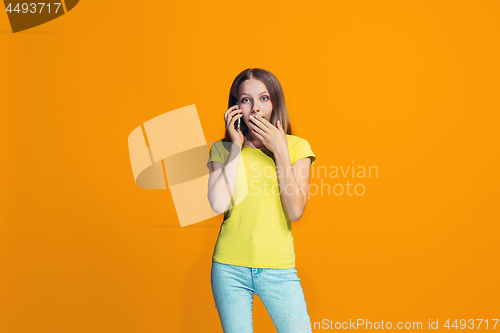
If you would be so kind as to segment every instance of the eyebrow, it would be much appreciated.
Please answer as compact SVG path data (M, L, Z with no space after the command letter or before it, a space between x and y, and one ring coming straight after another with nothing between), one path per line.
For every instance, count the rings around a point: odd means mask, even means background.
M260 95L265 94L269 92L265 91L260 93L258 94ZM244 95L251 96L249 94L245 93L243 93L242 96Z

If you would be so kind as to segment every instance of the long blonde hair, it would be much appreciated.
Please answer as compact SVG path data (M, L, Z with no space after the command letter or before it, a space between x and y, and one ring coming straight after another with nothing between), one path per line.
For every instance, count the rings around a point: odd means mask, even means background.
M240 85L245 81L251 79L255 79L261 81L267 88L273 108L270 121L275 127L278 119L286 134L292 135L292 129L282 87L276 76L267 70L260 68L248 68L241 72L234 80L231 86L229 95L228 108L235 105L238 99L237 97ZM240 128L244 136L246 137L248 133L248 127L243 120L241 121ZM229 137L224 139L228 141Z

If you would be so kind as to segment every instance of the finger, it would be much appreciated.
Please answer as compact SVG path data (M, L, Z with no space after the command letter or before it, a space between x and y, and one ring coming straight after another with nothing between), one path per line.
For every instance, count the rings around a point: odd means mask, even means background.
M266 128L271 128L270 126L271 124L264 118L260 116L256 116L258 117L257 119L254 115L253 119L257 125L260 124L262 124L263 125L259 127Z
M232 106L228 109L226 110L228 111L224 112L224 117L225 117L229 116L232 112L236 110L236 111L240 111L242 110L238 110L237 105L234 105Z
M253 125L258 127L261 128L261 127L264 128L265 126L254 116L250 116L249 119L249 124L253 124Z
M232 111L237 110L238 110L237 107L237 105L235 105L229 108L229 109L225 111L224 116L225 120L226 120L228 116L229 116Z
M230 118L232 118L239 114L242 114L241 110L235 110L231 112L228 116Z
M250 118L252 119L249 119L249 127L255 129L257 128L262 129L260 128L264 129L265 128L263 124L259 122L254 118Z
M237 109L238 106L236 104L234 105L229 108L228 109L226 112L226 113L231 111L232 110Z
M242 117L242 114L232 117L230 124L232 124L234 127L234 124L237 119Z
M254 130L252 130L252 131L258 138L263 139L263 136Z
M280 131L284 132L284 130L280 121L279 119L277 122L277 126Z
M235 110L230 113L229 114L226 120L226 124L229 124L230 121L237 116L242 115L242 111L240 110Z
M266 133L265 129L258 127L257 125L250 122L250 126L251 126L253 132L257 132L263 135Z

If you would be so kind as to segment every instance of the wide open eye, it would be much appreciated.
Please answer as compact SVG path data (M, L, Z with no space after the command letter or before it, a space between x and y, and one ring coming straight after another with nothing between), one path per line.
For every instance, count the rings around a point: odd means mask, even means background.
M243 97L242 102L245 103L250 100L248 98L244 98Z
M267 96L262 96L261 99L265 100L263 101L268 101L269 99L269 97Z

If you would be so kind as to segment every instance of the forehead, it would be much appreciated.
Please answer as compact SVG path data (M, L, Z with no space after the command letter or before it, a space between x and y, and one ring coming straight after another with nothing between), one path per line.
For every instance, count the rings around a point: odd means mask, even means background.
M241 84L239 88L239 94L241 95L243 94L258 95L263 92L268 92L266 86L261 81L254 79L248 79Z

